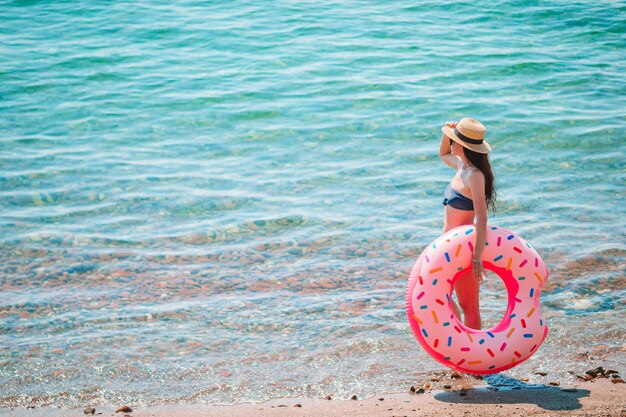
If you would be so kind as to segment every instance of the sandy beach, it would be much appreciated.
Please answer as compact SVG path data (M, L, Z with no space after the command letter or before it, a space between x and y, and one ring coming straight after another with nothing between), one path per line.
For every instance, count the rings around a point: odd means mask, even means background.
M213 416L217 417L248 416L268 417L283 416L321 417L344 416L459 416L471 415L486 416L626 416L626 383L613 383L611 378L599 378L589 381L578 381L557 386L549 385L552 381L545 384L529 384L522 381L499 376L487 378L489 383L465 376L460 379L451 378L448 372L440 378L436 378L432 388L422 393L394 393L379 395L365 399L291 398L274 399L263 403L227 405L191 404L174 404L143 407L127 406L133 411L118 411L122 406L95 407L94 415L110 415L140 417L190 417ZM1 408L0 416L29 417L64 417L86 415L84 408L67 409L49 408Z

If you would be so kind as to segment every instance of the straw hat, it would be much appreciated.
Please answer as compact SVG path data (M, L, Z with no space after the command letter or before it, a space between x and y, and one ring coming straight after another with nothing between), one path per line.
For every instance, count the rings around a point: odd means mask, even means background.
M462 118L454 129L448 126L443 126L441 129L444 134L464 147L476 152L486 154L491 151L491 147L484 139L486 128L481 123L474 119L470 118Z

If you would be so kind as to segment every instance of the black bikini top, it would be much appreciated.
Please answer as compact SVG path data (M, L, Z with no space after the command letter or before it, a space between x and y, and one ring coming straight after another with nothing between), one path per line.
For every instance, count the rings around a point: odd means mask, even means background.
M445 190L444 195L443 205L449 205L454 208L467 211L473 211L474 209L473 202L470 198L466 197L457 191L452 188L451 184L449 184Z

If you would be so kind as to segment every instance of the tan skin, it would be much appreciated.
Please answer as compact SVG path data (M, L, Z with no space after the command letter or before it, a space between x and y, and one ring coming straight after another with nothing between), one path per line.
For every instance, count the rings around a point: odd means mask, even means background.
M464 324L468 327L481 330L481 320L479 306L479 286L482 279L483 268L480 260L485 244L487 228L487 206L485 196L485 179L483 173L469 162L465 156L462 145L454 141L451 147L449 137L442 135L439 154L441 160L457 172L450 183L453 189L473 200L474 211L466 211L453 208L449 205L445 205L444 222L444 233L458 226L470 224L475 224L476 230L472 260L472 269L460 277L455 284L455 290L460 307L464 314ZM459 308L454 301L452 307L457 317L461 317ZM457 122L447 122L446 126L456 127Z

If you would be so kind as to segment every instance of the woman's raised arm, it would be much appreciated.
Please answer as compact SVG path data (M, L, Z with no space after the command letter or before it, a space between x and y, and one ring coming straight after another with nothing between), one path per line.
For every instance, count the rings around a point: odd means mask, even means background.
M450 138L443 133L440 144L439 155L440 159L445 163L455 170L459 168L459 164L462 163L461 159L451 154ZM457 126L457 122L447 122L446 125L453 128Z

